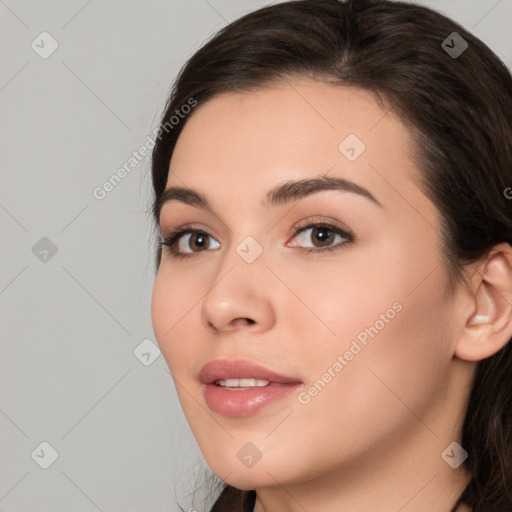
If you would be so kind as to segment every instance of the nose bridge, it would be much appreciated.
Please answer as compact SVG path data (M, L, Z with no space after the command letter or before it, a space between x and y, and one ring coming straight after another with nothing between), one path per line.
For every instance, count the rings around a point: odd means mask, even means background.
M263 246L253 236L245 236L240 242L232 244L223 256L210 288L203 297L201 309L201 314L206 324L214 325L216 329L232 328L241 325L239 319L246 319L250 325L257 324L262 328L267 328L273 321L274 315L270 293L270 289L266 284L268 279Z
M246 225L245 228L232 233L232 238L226 250L221 258L222 260L217 271L216 282L220 279L231 274L231 279L239 279L247 284L253 281L260 281L268 271L265 266L266 258L263 236L261 233L256 233Z

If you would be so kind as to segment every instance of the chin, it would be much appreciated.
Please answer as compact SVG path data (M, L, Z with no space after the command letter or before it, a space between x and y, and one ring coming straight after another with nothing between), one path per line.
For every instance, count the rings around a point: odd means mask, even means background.
M226 466L226 471L222 473L216 472L214 470L215 475L226 483L240 490L245 491L259 489L276 485L276 479L280 482L282 482L277 474L275 479L273 478L263 469L256 470L255 468L247 469L228 469ZM227 478L226 476L230 471L232 471Z

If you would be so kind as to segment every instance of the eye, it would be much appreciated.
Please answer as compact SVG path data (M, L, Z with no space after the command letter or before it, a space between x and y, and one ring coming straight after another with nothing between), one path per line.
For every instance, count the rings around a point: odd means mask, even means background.
M183 233L178 239L178 247L179 251L186 253L191 252L199 252L204 249L219 248L220 244L214 240L213 244L209 242L213 239L207 233L198 231L192 231L188 233Z
M308 224L298 229L294 237L298 243L291 244L292 248L298 246L310 252L323 252L331 250L339 249L353 241L353 236L349 233L334 224L327 222Z
M175 230L164 236L162 235L158 245L162 246L166 246L171 255L178 258L183 258L191 256L195 253L202 252L209 249L219 249L220 243L213 239L209 234L204 231L184 226L184 227Z

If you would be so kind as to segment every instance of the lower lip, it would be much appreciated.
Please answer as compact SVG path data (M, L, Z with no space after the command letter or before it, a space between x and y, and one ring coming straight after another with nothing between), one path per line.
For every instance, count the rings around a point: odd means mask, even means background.
M206 384L204 387L204 396L209 407L214 411L225 416L248 416L254 414L262 408L275 401L289 397L292 393L297 391L301 384L273 384L266 386L250 388L227 388L212 384Z

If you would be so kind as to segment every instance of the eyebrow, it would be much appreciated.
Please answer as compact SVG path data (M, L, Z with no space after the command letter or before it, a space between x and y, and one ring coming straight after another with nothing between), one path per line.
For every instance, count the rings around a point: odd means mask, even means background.
M262 202L263 206L275 206L285 204L293 200L297 200L318 192L328 190L335 190L357 194L368 199L383 209L384 207L369 190L347 179L322 175L311 179L292 180L282 183L269 191ZM168 187L161 195L155 203L154 212L156 219L159 220L160 215L163 205L171 201L177 201L192 206L208 210L214 214L213 210L206 196L192 189L184 187Z

